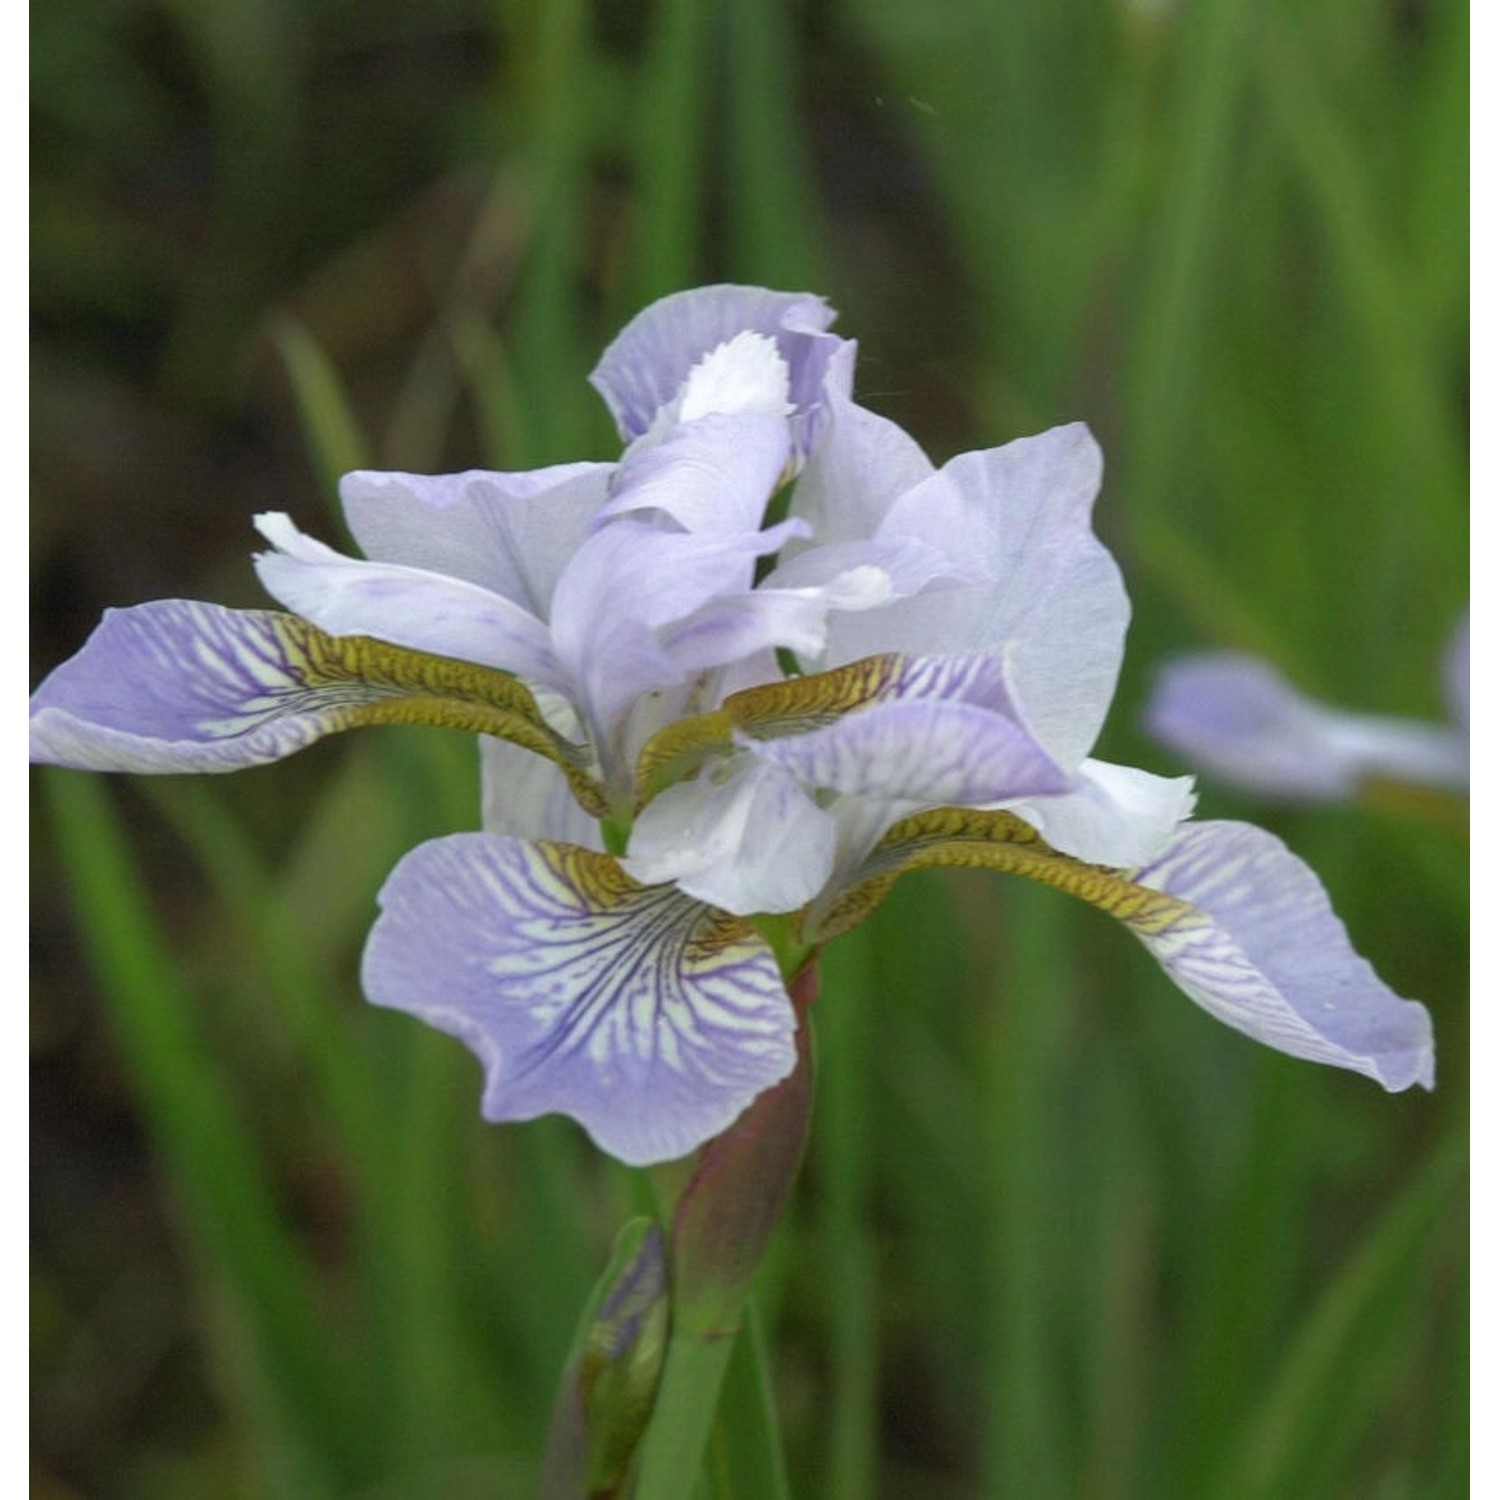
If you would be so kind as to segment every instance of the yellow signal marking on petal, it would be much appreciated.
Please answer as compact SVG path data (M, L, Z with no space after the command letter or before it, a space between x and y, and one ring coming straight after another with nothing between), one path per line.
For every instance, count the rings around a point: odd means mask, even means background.
M614 857L575 845L543 840L533 845L533 850L552 870L581 894L589 907L599 911L611 908L646 888L626 873Z
M589 909L602 913L645 896L689 903L695 908L692 930L682 950L689 966L699 958L710 957L750 941L760 942L750 921L688 898L668 887L643 885L626 873L614 856L570 844L544 840L532 844L532 850L560 880L572 886L583 898Z
M817 941L826 941L861 923L879 906L898 877L911 871L936 866L983 868L1025 876L1092 904L1147 936L1158 936L1183 921L1201 921L1201 914L1191 904L1134 882L1127 872L1086 863L1053 850L1030 825L1010 813L944 807L903 820L891 828L863 866L863 878L842 893L822 915L810 910L806 926L815 927Z
M732 748L733 723L725 712L719 711L681 719L664 727L649 739L638 756L635 774L638 796L642 806L671 785L684 779L710 756L727 752Z
M608 812L606 798L589 773L584 751L561 736L546 722L530 690L517 678L484 666L394 646L365 636L332 637L298 616L286 615L276 625L289 667L307 688L327 693L346 683L351 691L347 702L328 704L328 717L342 729L381 723L414 724L453 728L507 740L553 761L563 771L579 803L596 818Z
M680 720L657 732L644 746L636 763L636 785L642 806L671 785L688 777L709 757L731 751L736 729L758 738L773 738L820 728L847 712L876 702L897 679L906 659L897 654L875 655L824 673L785 679L743 690L727 697L720 710Z
M734 726L758 737L777 737L822 727L845 713L877 701L896 679L905 659L896 653L872 656L826 672L782 680L737 692L725 700L723 710Z

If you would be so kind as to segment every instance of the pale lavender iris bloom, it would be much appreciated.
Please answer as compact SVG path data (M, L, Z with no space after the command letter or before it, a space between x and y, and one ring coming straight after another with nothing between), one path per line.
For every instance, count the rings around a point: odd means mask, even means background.
M278 516L261 517L260 579L292 615L170 600L111 613L79 654L47 678L33 699L32 758L91 769L221 771L278 758L325 734L373 721L441 723L481 734L484 830L423 844L388 879L362 967L367 996L460 1036L485 1065L484 1115L501 1121L563 1111L621 1160L640 1164L681 1156L718 1133L794 1067L796 1021L785 983L798 964L871 911L900 872L932 864L978 864L1029 875L1089 900L1124 921L1191 998L1229 1024L1287 1052L1364 1072L1392 1090L1432 1079L1427 1012L1391 994L1354 952L1314 876L1270 836L1241 824L1188 824L1192 784L1091 759L1120 665L1129 606L1116 567L1090 528L1102 461L1088 430L1073 425L934 467L903 431L851 400L854 345L827 332L832 313L817 297L718 286L673 296L645 310L614 340L591 378L616 417L626 449L618 462L569 464L522 474L350 474L340 492L363 559L341 556ZM792 482L786 520L767 524L769 502Z
M1466 612L1450 638L1442 662L1443 692L1451 716L1448 724L1352 712L1326 705L1298 691L1264 659L1230 651L1192 655L1165 664L1158 673L1143 718L1148 732L1199 771L1256 796L1296 802L1350 801L1371 784L1392 782L1465 794L1469 785L1468 686L1468 617Z

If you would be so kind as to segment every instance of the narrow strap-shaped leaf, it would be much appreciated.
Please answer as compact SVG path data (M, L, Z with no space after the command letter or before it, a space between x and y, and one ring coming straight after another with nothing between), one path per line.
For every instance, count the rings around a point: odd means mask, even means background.
M1327 1493L1322 1484L1306 1485L1300 1476L1316 1465L1333 1443L1353 1441L1359 1416L1374 1420L1375 1402L1352 1398L1352 1391L1375 1366L1396 1362L1415 1337L1412 1306L1420 1286L1422 1262L1462 1181L1465 1153L1462 1136L1453 1136L1441 1144L1368 1235L1293 1332L1281 1367L1258 1403L1238 1425L1240 1440L1214 1493L1257 1500L1299 1493Z
M347 527L337 500L339 479L344 473L368 467L371 449L352 407L340 375L309 329L298 319L286 313L275 320L270 333L287 371L309 448L336 524L347 537Z
M106 787L92 778L51 774L46 781L64 865L78 910L86 951L112 1009L114 1034L182 1213L202 1277L217 1295L227 1365L247 1387L248 1408L258 1414L266 1483L278 1494L318 1497L341 1488L338 1476L358 1474L329 1357L329 1334L316 1303L310 1267L279 1216L257 1147L237 1116L230 1091L193 1025L191 998L151 910Z

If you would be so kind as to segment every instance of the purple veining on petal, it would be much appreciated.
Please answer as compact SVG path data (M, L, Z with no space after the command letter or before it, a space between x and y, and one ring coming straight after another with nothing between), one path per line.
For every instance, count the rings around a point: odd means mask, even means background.
M1159 931L1136 930L1164 968L1193 999L1222 1021L1280 1051L1364 1073L1392 1091L1433 1083L1432 1021L1422 1005L1397 997L1353 949L1317 877L1272 835L1245 823L1207 822L1182 829L1162 856L1135 874L1138 883L1188 902L1193 909Z
M806 733L764 740L739 735L739 742L758 756L790 773L803 785L824 790L922 806L989 804L1011 797L1064 791L1073 779L1022 726L1002 714L967 703L927 700L878 704Z
M285 615L269 611L238 611L195 601L165 600L108 612L80 651L53 671L33 695L31 707L31 759L83 769L146 772L226 772L279 759L342 727L346 710L379 695L379 690L348 682L309 682L306 662L296 659Z
M577 1119L604 1150L635 1166L682 1156L727 1127L758 1094L788 1074L795 1062L795 1019L771 951L753 930L665 886L641 887L609 873L613 862L563 845L462 833L427 843L403 858L381 892L381 913L367 945L363 971L366 993L374 1003L407 1011L463 1040L479 1055L487 1074L482 1111L491 1120L517 1120L557 1111Z

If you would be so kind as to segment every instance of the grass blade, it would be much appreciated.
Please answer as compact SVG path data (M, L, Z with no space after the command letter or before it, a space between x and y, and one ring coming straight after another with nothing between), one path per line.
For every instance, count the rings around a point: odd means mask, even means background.
M193 1002L151 911L106 785L95 777L52 771L44 780L87 955L112 1008L114 1033L183 1214L184 1227L223 1327L222 1346L247 1409L256 1415L266 1480L273 1492L290 1496L331 1495L353 1467L343 1446L344 1421L326 1351L330 1341L306 1260L278 1211L256 1144L233 1110L232 1094L192 1023Z

